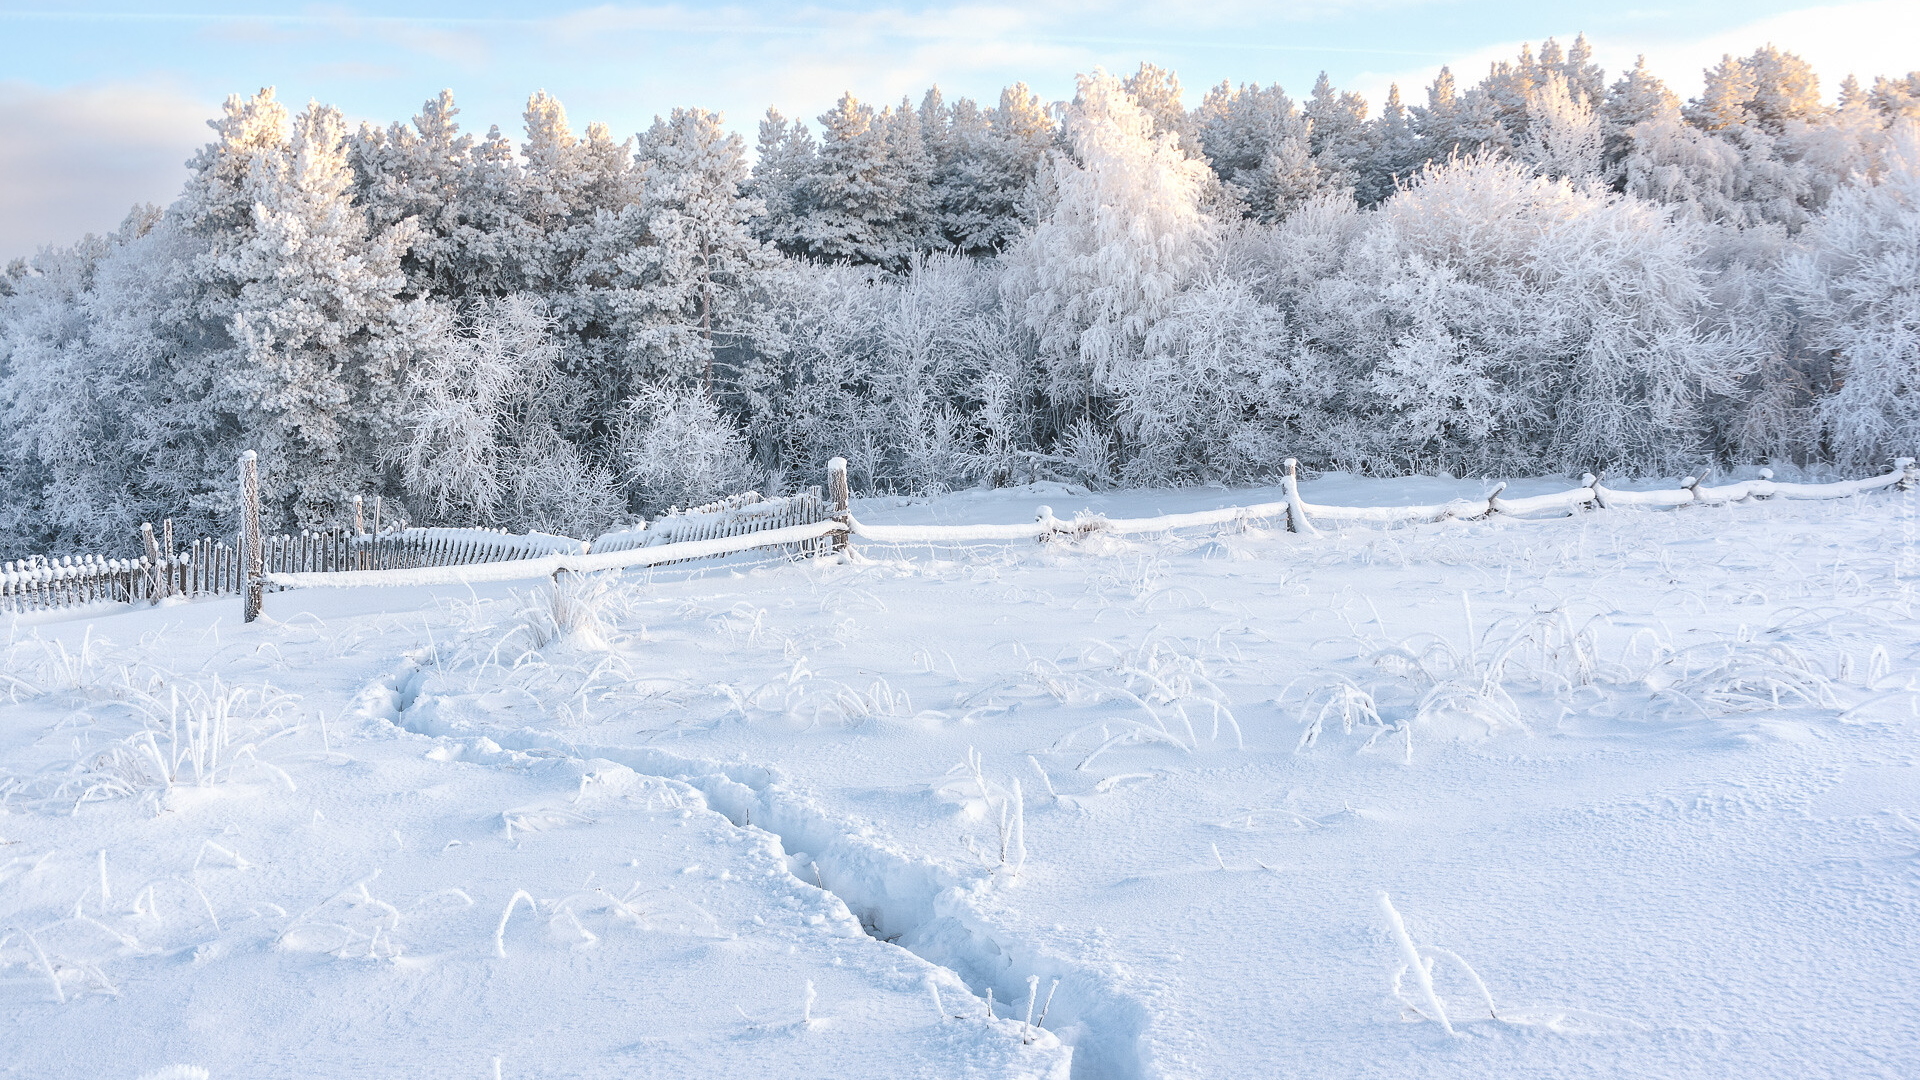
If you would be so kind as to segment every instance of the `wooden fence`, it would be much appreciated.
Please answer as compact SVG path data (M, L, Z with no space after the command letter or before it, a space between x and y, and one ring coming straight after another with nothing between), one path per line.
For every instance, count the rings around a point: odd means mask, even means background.
M261 537L261 571L265 574L319 574L371 570L399 570L516 561L558 554L575 555L735 536L826 520L831 515L817 486L789 497L766 499L752 491L600 536L590 542L568 537L477 528L409 528L403 524L369 532L345 528ZM170 520L157 532L144 526L141 534L149 553L135 559L110 559L97 556L36 556L0 567L0 612L57 609L96 603L150 603L170 597L194 598L244 593L247 577L239 542L205 537L175 548ZM775 545L795 556L825 551L825 540Z
M851 517L843 459L831 461L832 498L824 499L818 487L772 500L750 491L584 541L568 537L477 529L382 528L376 499L373 532L358 528L258 537L255 565L242 558L247 544L206 537L176 549L168 521L157 538L151 526L141 527L147 555L131 560L87 556L26 559L0 568L0 612L246 593L246 619L256 618L263 588L513 580L561 571L664 565L765 548L797 556L823 555L843 547L851 536L884 543L923 544L1051 538L1096 532L1143 533L1283 517L1293 532L1315 532L1313 520L1391 523L1633 507L1655 508L1773 498L1816 499L1843 498L1889 488L1912 490L1920 481L1920 467L1903 457L1883 476L1824 484L1779 483L1766 472L1758 479L1710 487L1691 477L1674 490L1607 489L1589 475L1577 489L1522 498L1504 498L1505 483L1482 497L1428 506L1344 507L1309 504L1300 497L1290 461L1283 502L1140 519L1085 516L1063 523L1044 506L1033 523L1003 525L869 526ZM412 571L502 564L486 571L408 574ZM242 475L250 479L252 459L242 458ZM667 548L650 557L643 549Z

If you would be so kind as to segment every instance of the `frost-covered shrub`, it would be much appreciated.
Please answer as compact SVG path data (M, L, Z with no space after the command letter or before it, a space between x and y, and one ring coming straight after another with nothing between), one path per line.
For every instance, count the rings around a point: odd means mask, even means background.
M1920 121L1908 119L1894 127L1879 181L1849 186L1836 193L1823 219L1810 228L1806 250L1789 264L1786 279L1808 314L1813 340L1835 359L1838 389L1819 403L1818 421L1835 461L1854 468L1876 467L1895 455L1912 455L1920 444Z
M744 437L706 393L696 389L649 386L629 399L621 424L619 450L627 481L635 488L641 508L654 514L672 506L688 507L749 488L755 480Z
M1348 273L1379 286L1358 315L1356 374L1366 379L1380 421L1371 440L1374 452L1411 461L1417 468L1483 471L1596 468L1672 469L1711 454L1701 407L1709 394L1731 392L1749 360L1712 326L1700 226L1679 222L1646 203L1535 176L1510 160L1478 156L1436 169L1383 205L1368 225Z
M518 295L471 309L463 319L442 304L428 310L398 412L400 437L386 446L384 458L398 468L414 505L435 524L505 524L507 516L524 517L519 504L510 515L506 505L519 477L527 472L531 462L551 457L549 412L556 387L557 347L547 306L532 296Z

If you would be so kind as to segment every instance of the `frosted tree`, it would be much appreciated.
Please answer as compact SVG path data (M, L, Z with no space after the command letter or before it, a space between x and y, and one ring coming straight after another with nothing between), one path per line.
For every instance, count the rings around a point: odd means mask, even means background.
M1868 98L1869 105L1889 121L1905 118L1920 119L1920 70L1906 74L1905 78L1876 77Z
M871 367L867 380L880 429L875 435L888 449L873 462L875 486L915 492L935 492L970 481L976 474L976 434L967 416L981 399L981 381L990 373L987 320L996 304L996 277L990 269L953 255L918 256L902 279L881 286L876 305Z
M399 261L412 232L405 224L375 232L354 202L345 127L338 111L313 103L289 125L284 109L267 89L251 99L230 98L215 128L218 138L195 157L185 193L170 210L168 224L199 246L170 284L179 313L152 327L153 347L167 355L169 391L176 405L152 417L173 452L189 463L191 489L169 492L179 505L219 508L231 503L233 463L242 449L259 449L277 523L306 525L336 520L349 497L374 485L375 444L391 430L390 403L409 347L402 333Z
M1473 95L1481 109L1497 123L1499 130L1485 132L1480 142L1481 148L1499 147L1504 149L1519 143L1525 136L1528 120L1528 103L1546 72L1535 58L1530 43L1524 43L1515 61L1497 61L1490 64L1488 73L1474 89Z
M511 144L495 128L481 141L460 131L451 90L425 103L410 125L395 123L384 129L364 124L349 142L356 179L356 196L376 230L411 220L417 232L402 260L408 298L432 296L443 300L494 297L525 286L527 268L521 263L534 235L516 210L519 170Z
M1304 124L1294 103L1278 85L1241 84L1238 88L1225 81L1209 89L1192 117L1198 148L1222 181L1232 183L1239 175L1257 170L1272 144L1279 139L1304 132Z
M421 345L413 359L401 401L401 437L383 447L383 457L399 471L412 508L421 521L505 526L516 524L507 511L515 474L529 453L547 449L548 408L555 385L560 352L545 305L532 296L515 295L456 314L447 304L435 304L421 313Z
M1210 176L1205 163L1188 157L1171 134L1155 135L1152 119L1112 76L1099 71L1079 79L1079 92L1064 121L1073 154L1056 154L1051 172L1053 196L1049 211L1015 253L1009 296L1024 302L1026 319L1036 335L1045 373L1045 390L1064 426L1076 415L1101 416L1135 377L1149 333L1205 259L1218 226L1201 211L1200 199Z
M1216 175L1238 195L1248 216L1266 224L1276 221L1303 202L1334 187L1313 160L1310 145L1311 124L1279 86L1244 85L1236 89L1225 83L1210 90L1195 116L1197 138Z
M1528 101L1529 121L1526 135L1518 148L1520 157L1548 177L1581 183L1598 179L1602 173L1605 131L1593 101L1569 85L1564 76L1554 71L1538 83Z
M1385 357L1371 372L1371 385L1393 416L1382 451L1409 455L1425 469L1593 468L1621 461L1666 468L1709 452L1703 406L1709 395L1731 393L1747 369L1748 357L1708 326L1709 304L1698 227L1674 223L1653 206L1529 175L1513 162L1481 156L1427 172L1419 184L1385 203L1357 252L1351 273L1381 284L1381 301L1363 318L1376 326L1358 338Z
M803 253L806 245L799 230L809 211L805 185L816 164L816 145L804 121L788 119L771 107L759 124L755 162L748 191L764 208L753 222L754 236L791 255Z
M738 333L739 305L752 279L770 268L774 256L750 233L749 222L760 212L760 204L743 193L748 180L743 140L723 130L720 115L700 110L675 109L668 119L657 119L640 140L638 158L647 175L642 208L647 242L620 257L621 268L641 284L622 304L639 323L631 333L632 344L650 358L644 377L702 384L711 395L714 385L714 357Z
M1790 262L1786 279L1806 313L1814 346L1831 354L1839 387L1818 404L1818 423L1835 461L1855 469L1881 466L1894 455L1913 455L1920 442L1920 292L1914 285L1920 278L1920 121L1904 118L1891 130L1878 181L1843 187L1834 195L1825 214L1808 230L1805 252Z
M171 250L166 238L153 235L160 211L137 206L119 229L105 237L89 236L70 248L48 250L16 263L0 281L0 432L0 548L12 553L83 549L125 550L139 521L173 510L154 499L149 472L157 456L145 415L165 405L165 373L150 350L120 347L119 335L103 323L111 314L97 290L104 281L110 288L152 279Z
M1804 59L1768 45L1743 58L1724 56L1719 64L1706 71L1702 95L1689 103L1685 110L1687 120L1706 131L1720 131L1751 127L1772 135L1780 135L1791 121L1817 118L1824 109L1819 97L1817 77Z
M621 293L632 285L620 278L619 254L640 241L644 228L640 207L644 177L634 161L635 139L615 143L605 124L589 123L582 138L574 135L562 103L543 91L531 96L523 115L526 136L521 148L523 167L515 190L517 211L529 230L524 262L529 290L545 294L555 321L566 338L564 367L584 376L597 400L604 402L618 394L625 341L618 324Z
M819 118L823 131L814 166L802 187L808 215L798 225L799 241L813 257L898 268L932 238L930 168L915 116L910 108L879 113L846 93L834 108Z
M1398 184L1410 178L1424 162L1414 120L1403 102L1397 85L1392 85L1380 116L1372 126L1369 151L1361 172L1356 194L1365 205L1377 203L1392 194Z
M1822 112L1816 122L1790 121L1781 139L1782 150L1804 174L1808 187L1805 203L1815 209L1824 207L1836 189L1858 177L1874 178L1878 173L1886 140L1886 117L1872 106L1870 98L1851 75L1842 82L1837 107Z
M1154 324L1134 377L1119 384L1117 410L1126 420L1131 454L1121 470L1122 479L1133 484L1180 484L1212 479L1244 483L1275 474L1292 447L1286 415L1274 415L1265 407L1285 394L1273 392L1284 379L1290 356L1283 314L1260 300L1248 281L1217 272L1203 277L1176 297L1167 315Z
M1562 53L1556 42L1550 38L1544 43L1541 56L1541 65L1551 73L1559 75L1568 85L1570 96L1597 108L1606 95L1605 73L1600 67L1592 62L1593 50L1583 34L1578 34L1573 44Z
M1414 126L1425 159L1443 161L1460 153L1465 132L1455 77L1448 66L1443 66L1427 89L1426 105L1412 107ZM1470 153L1475 147L1468 146L1465 151Z
M1607 91L1598 108L1604 129L1603 166L1609 179L1617 185L1622 181L1625 160L1632 154L1636 143L1636 132L1643 126L1672 125L1680 122L1680 100L1663 82L1646 69L1645 56L1638 56L1633 68L1622 75Z
M895 269L915 254L943 245L935 190L936 146L945 141L945 110L917 111L904 96L898 105L882 112L880 119L885 135L889 163L888 174L897 191L898 214L894 227L900 252ZM923 116L930 117L936 125L930 130L923 121Z
M1372 142L1366 121L1368 109L1366 101L1356 93L1336 91L1326 73L1321 72L1303 112L1311 124L1309 147L1319 171L1335 185L1351 189L1359 183L1372 154Z
M1414 123L1424 161L1441 162L1487 150L1511 149L1513 139L1503 119L1500 107L1485 85L1473 87L1460 93L1451 69L1443 67L1427 90L1427 105L1414 107Z
M1040 100L1022 83L1004 89L994 109L981 109L968 99L957 100L949 110L945 158L938 166L935 189L942 232L948 243L971 256L997 254L1034 221L1031 186L1053 138L1053 124Z
M1198 152L1192 123L1183 104L1183 92L1177 73L1143 61L1137 71L1123 81L1123 88L1152 120L1154 135L1176 135L1181 147L1191 152Z

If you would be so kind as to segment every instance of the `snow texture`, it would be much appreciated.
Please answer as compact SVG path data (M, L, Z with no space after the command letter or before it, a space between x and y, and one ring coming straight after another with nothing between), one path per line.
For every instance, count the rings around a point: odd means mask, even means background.
M1690 487L1665 479L1633 490L1706 492L1684 508L1400 523L1322 521L1317 537L1265 528L1232 504L1286 506L1285 492L1188 488L1077 494L1060 485L855 504L870 528L1054 520L1229 516L1186 530L1064 532L1051 543L855 544L852 556L680 563L515 591L501 584L305 590L273 596L267 620L240 626L232 598L11 625L0 674L0 994L13 1035L4 1068L26 1075L278 1075L291 1061L317 1076L395 1071L514 1076L660 1075L1177 1078L1263 1076L1907 1076L1919 1065L1913 852L1920 815L1915 495L1881 485L1847 499L1729 499L1752 482ZM1488 505L1492 487L1473 480L1324 476L1299 485L1310 506ZM1520 478L1496 497L1566 499L1563 480Z

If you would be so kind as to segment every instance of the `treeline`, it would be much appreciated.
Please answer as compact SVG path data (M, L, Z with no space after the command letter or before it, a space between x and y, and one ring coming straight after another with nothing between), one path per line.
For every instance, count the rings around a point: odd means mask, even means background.
M1790 460L1867 467L1920 445L1920 74L1844 84L1830 107L1804 61L1770 47L1709 70L1703 95L1684 104L1642 65L1608 82L1581 42L1523 53L1464 90L1444 68L1419 105L1392 93L1380 112L1322 78L1303 102L1274 86L1221 84L1188 109L1172 72L1082 76L1074 101L1048 104L1016 85L991 106L928 94L879 109L846 96L813 127L768 111L754 153L711 112L679 109L623 142L597 123L576 134L556 99L533 95L521 140L462 132L450 93L428 102L412 123L354 129L317 102L292 117L270 91L230 101L173 205L137 208L118 231L14 263L0 279L0 550L123 548L140 520L170 516L217 532L232 508L237 453L258 448L277 528L337 523L354 493L385 494L415 520L591 534L609 523L737 489L816 483L826 458L846 455L860 487L916 492L1053 477L1098 485L1258 481L1286 459L1373 472L1693 471L1718 461Z

